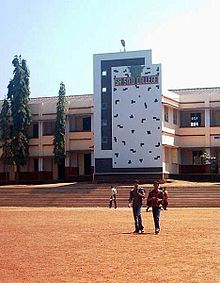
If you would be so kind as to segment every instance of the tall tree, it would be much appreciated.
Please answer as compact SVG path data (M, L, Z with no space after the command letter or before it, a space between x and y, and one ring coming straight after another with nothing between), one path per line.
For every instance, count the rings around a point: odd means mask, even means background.
M63 82L61 82L60 85L59 93L58 98L56 112L56 116L55 133L53 143L54 147L54 151L53 149L55 163L58 164L58 172L59 178L63 178L65 166L64 161L65 163L65 121L66 121L65 117L66 111L65 112L66 100L65 95L66 93L65 86ZM60 172L62 171L63 173Z
M10 80L8 87L8 94L7 96L11 103L12 129L12 144L13 158L17 168L17 178L19 175L20 167L26 165L29 154L28 147L29 140L28 135L28 128L30 124L31 120L31 114L29 105L30 95L29 80L30 74L25 60L20 58L22 56L15 56L12 62L14 68L13 75L14 73L13 79Z
M10 105L8 100L6 99L4 99L2 107L0 114L0 138L2 150L2 154L0 158L3 162L5 171L7 174L8 170L8 165L13 163L13 156L11 144L11 135L10 128L11 130L10 123Z

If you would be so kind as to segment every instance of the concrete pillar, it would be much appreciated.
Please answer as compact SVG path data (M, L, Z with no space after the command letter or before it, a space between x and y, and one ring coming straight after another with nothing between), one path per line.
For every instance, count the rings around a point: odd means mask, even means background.
M66 153L65 162L65 167L70 167L70 158L69 153Z
M94 131L94 116L92 112L91 115L91 131Z
M58 180L58 168L57 164L53 163L53 167L52 165L53 171L53 180Z
M78 156L78 160L79 164L78 162L79 170L79 175L84 175L84 154L82 153L81 152Z
M9 165L8 167L9 177L9 181L15 181L15 166L13 165Z
M38 159L38 167L40 172L43 171L43 159L44 158L40 157Z
M66 115L66 121L65 130L66 134L68 134L70 129L69 115Z
M91 166L95 167L94 166L94 152L92 150L91 155Z
M205 108L206 106L205 113L205 133L206 143L205 141L206 148L211 148L211 122L210 115L211 117L210 108L210 103L211 97L212 96L208 95L205 100Z

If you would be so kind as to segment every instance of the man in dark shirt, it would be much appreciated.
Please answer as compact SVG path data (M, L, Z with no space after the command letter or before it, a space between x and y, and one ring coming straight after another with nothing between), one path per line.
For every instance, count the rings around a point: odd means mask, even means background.
M164 195L163 197L163 192L159 187L159 181L154 181L153 186L154 186L153 190L150 191L148 196L147 201L151 204L155 228L155 234L158 234L160 231L160 212L163 201Z
M145 197L145 191L143 188L139 187L139 182L140 181L136 180L134 182L134 187L130 192L129 203L128 205L130 208L132 203L134 221L135 225L135 229L134 233L139 233L139 231L142 233L144 233L144 227L142 223L141 211L142 207L142 201Z

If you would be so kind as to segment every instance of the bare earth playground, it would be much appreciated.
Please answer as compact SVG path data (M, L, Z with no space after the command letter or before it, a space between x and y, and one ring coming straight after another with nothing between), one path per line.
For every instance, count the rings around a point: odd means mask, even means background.
M152 215L143 210L143 218L145 229L145 234L134 235L132 213L129 208L123 207L116 209L110 209L106 207L65 207L0 207L0 239L1 243L0 272L0 282L110 282L161 282L165 283L180 282L205 282L220 283L220 277L220 228L219 224L220 214L220 208L171 208L161 213L161 232L158 236L154 234Z

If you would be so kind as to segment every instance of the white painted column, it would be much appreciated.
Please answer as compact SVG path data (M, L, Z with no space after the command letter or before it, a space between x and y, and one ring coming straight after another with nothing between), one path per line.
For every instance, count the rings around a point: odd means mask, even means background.
M40 140L43 135L43 128L42 124L43 124L41 120L38 124L39 130L39 136Z
M91 151L91 166L94 166L94 153L95 152Z
M65 167L70 167L70 158L69 153L66 153L65 162Z
M44 171L43 170L43 157L39 157L38 160L38 167L40 172Z
M69 132L70 127L69 122L69 115L66 115L66 122L65 131L67 135Z
M67 109L66 121L65 130L65 156L66 154L65 159L65 168L69 168L67 169L69 170L65 169L65 174L66 174L70 174L66 172L69 172L70 162L70 152L69 154L70 146L70 137L69 133L70 129L70 123L69 116L68 114L70 105L70 101L68 101L67 106L68 104Z
M65 134L65 150L66 152L69 151L70 147L70 139L69 135L70 127L69 115L66 115L66 119Z
M94 116L92 112L91 115L91 131L94 131Z
M211 122L210 115L211 114L210 111L210 102L211 98L210 93L205 100L205 109L206 107L205 112L205 133L206 141L205 143L207 148L210 148L211 146L211 130L210 126Z
M43 157L43 148L42 143L43 131L43 127L42 116L44 104L43 101L39 106L39 120L40 120L38 124L39 126L39 156L42 157Z
M210 127L210 109L205 109L205 127Z

